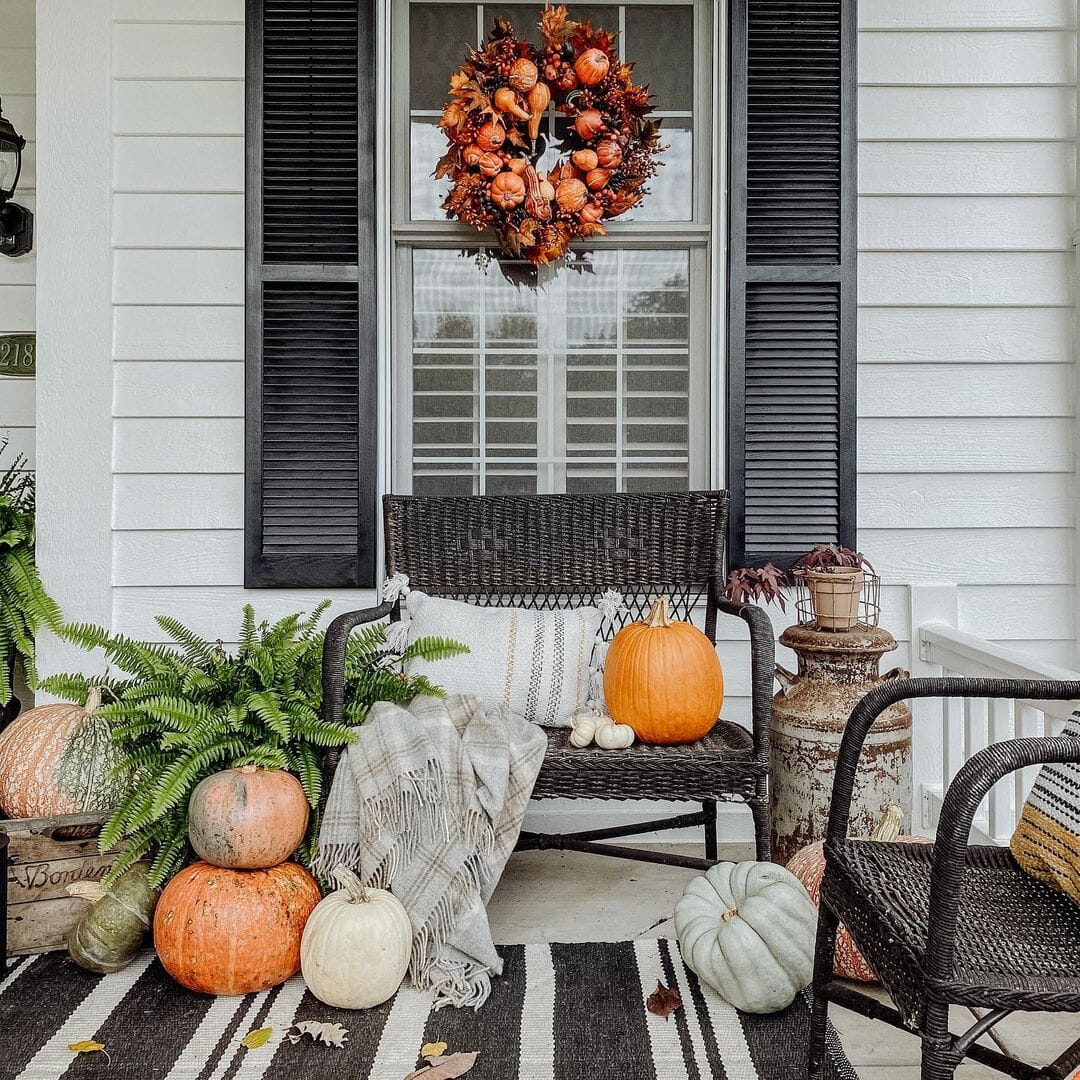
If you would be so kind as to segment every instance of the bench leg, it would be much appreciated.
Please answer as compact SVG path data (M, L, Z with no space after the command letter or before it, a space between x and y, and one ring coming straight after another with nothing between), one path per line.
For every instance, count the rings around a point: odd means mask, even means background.
M702 808L706 819L704 824L705 842L705 859L714 864L717 860L717 805L715 799L702 802Z
M756 797L748 802L752 813L754 826L756 847L756 857L758 861L771 861L770 815L769 810L769 799L767 793Z

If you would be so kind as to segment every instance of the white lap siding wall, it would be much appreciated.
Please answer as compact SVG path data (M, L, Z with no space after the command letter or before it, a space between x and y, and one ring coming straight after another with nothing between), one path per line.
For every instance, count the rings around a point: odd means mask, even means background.
M23 157L23 170L18 189L17 201L21 204L35 209L36 158L35 131L35 0L0 0L0 95L4 115L28 141ZM35 294L36 256L32 253L15 259L0 257L0 334L31 332L35 330ZM33 464L34 455L35 389L34 379L0 377L0 438L9 441L9 455L21 453Z
M911 586L945 583L961 629L1064 663L1074 662L1074 379L1071 233L1075 195L1075 0L862 0L860 13L859 392L860 545L883 572L885 624L902 643L891 662L910 663ZM171 0L112 0L112 396L111 616L118 631L154 637L153 615L168 610L211 636L230 637L246 599L267 615L312 605L324 591L243 590L243 3L239 0L197 0L179 12ZM729 684L729 716L747 718L749 683L740 626L731 626L720 648ZM46 544L70 544L72 573L79 562L74 539L46 536ZM340 592L338 604L363 605L371 595Z

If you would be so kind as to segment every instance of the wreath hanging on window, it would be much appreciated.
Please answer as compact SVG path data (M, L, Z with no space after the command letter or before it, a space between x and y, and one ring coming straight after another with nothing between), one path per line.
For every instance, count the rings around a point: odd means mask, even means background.
M470 49L468 62L450 78L451 95L439 120L450 147L435 169L436 179L451 178L454 183L442 207L448 215L481 230L492 227L505 254L540 265L563 257L573 239L605 234L604 221L622 215L644 198L647 182L659 169L659 122L644 119L651 110L648 88L632 83L632 64L618 62L612 33L570 19L566 6L545 7L539 24L543 45L539 48L516 37L511 23L499 18L480 50ZM569 121L564 146L570 154L544 173L536 167L546 148L543 121L551 104Z

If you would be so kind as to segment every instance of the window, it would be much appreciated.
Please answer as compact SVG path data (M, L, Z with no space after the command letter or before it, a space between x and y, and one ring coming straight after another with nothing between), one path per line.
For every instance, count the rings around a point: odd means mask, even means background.
M430 178L445 145L437 125L450 75L463 61L466 43L478 43L498 16L511 19L518 33L534 37L539 4L414 3L396 0L393 11L392 221L395 265L394 390L394 489L419 494L530 494L551 492L640 491L707 486L710 476L710 256L712 201L712 71L710 6L703 2L574 6L574 16L618 31L625 57L639 60L635 78L651 85L668 150L649 197L633 212L608 225L610 235L575 250L569 264L556 270L514 263L483 247L481 234L444 218L440 208L446 185ZM538 164L545 169L559 158L565 121L551 110L547 123L547 147Z

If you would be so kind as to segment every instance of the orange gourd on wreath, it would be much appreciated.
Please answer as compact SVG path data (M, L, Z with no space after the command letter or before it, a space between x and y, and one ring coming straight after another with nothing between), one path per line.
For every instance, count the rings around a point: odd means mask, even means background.
M164 888L154 914L154 944L163 966L178 983L195 992L229 996L261 991L286 981L300 970L301 935L308 918L322 897L318 886L309 873L296 863L288 862L263 870L230 870L199 861L179 872Z
M803 884L815 904L819 904L821 887L825 869L824 843L816 842L803 848L792 857L787 867ZM865 982L877 982L877 977L846 929L842 924L838 931L834 962L834 972L837 976ZM886 808L871 837L871 841L922 844L932 843L929 839L920 836L900 835L903 819L902 810L893 804Z
M604 691L607 708L616 723L629 725L642 742L669 745L693 742L709 732L716 722L723 700L723 672L714 646L697 627L669 616L669 596L657 597L646 619L621 628L608 647L604 673Z
M287 771L245 765L216 773L203 779L191 794L188 811L188 837L194 852L207 863L231 869L265 869L287 860L302 842L309 822L309 805L300 782Z

